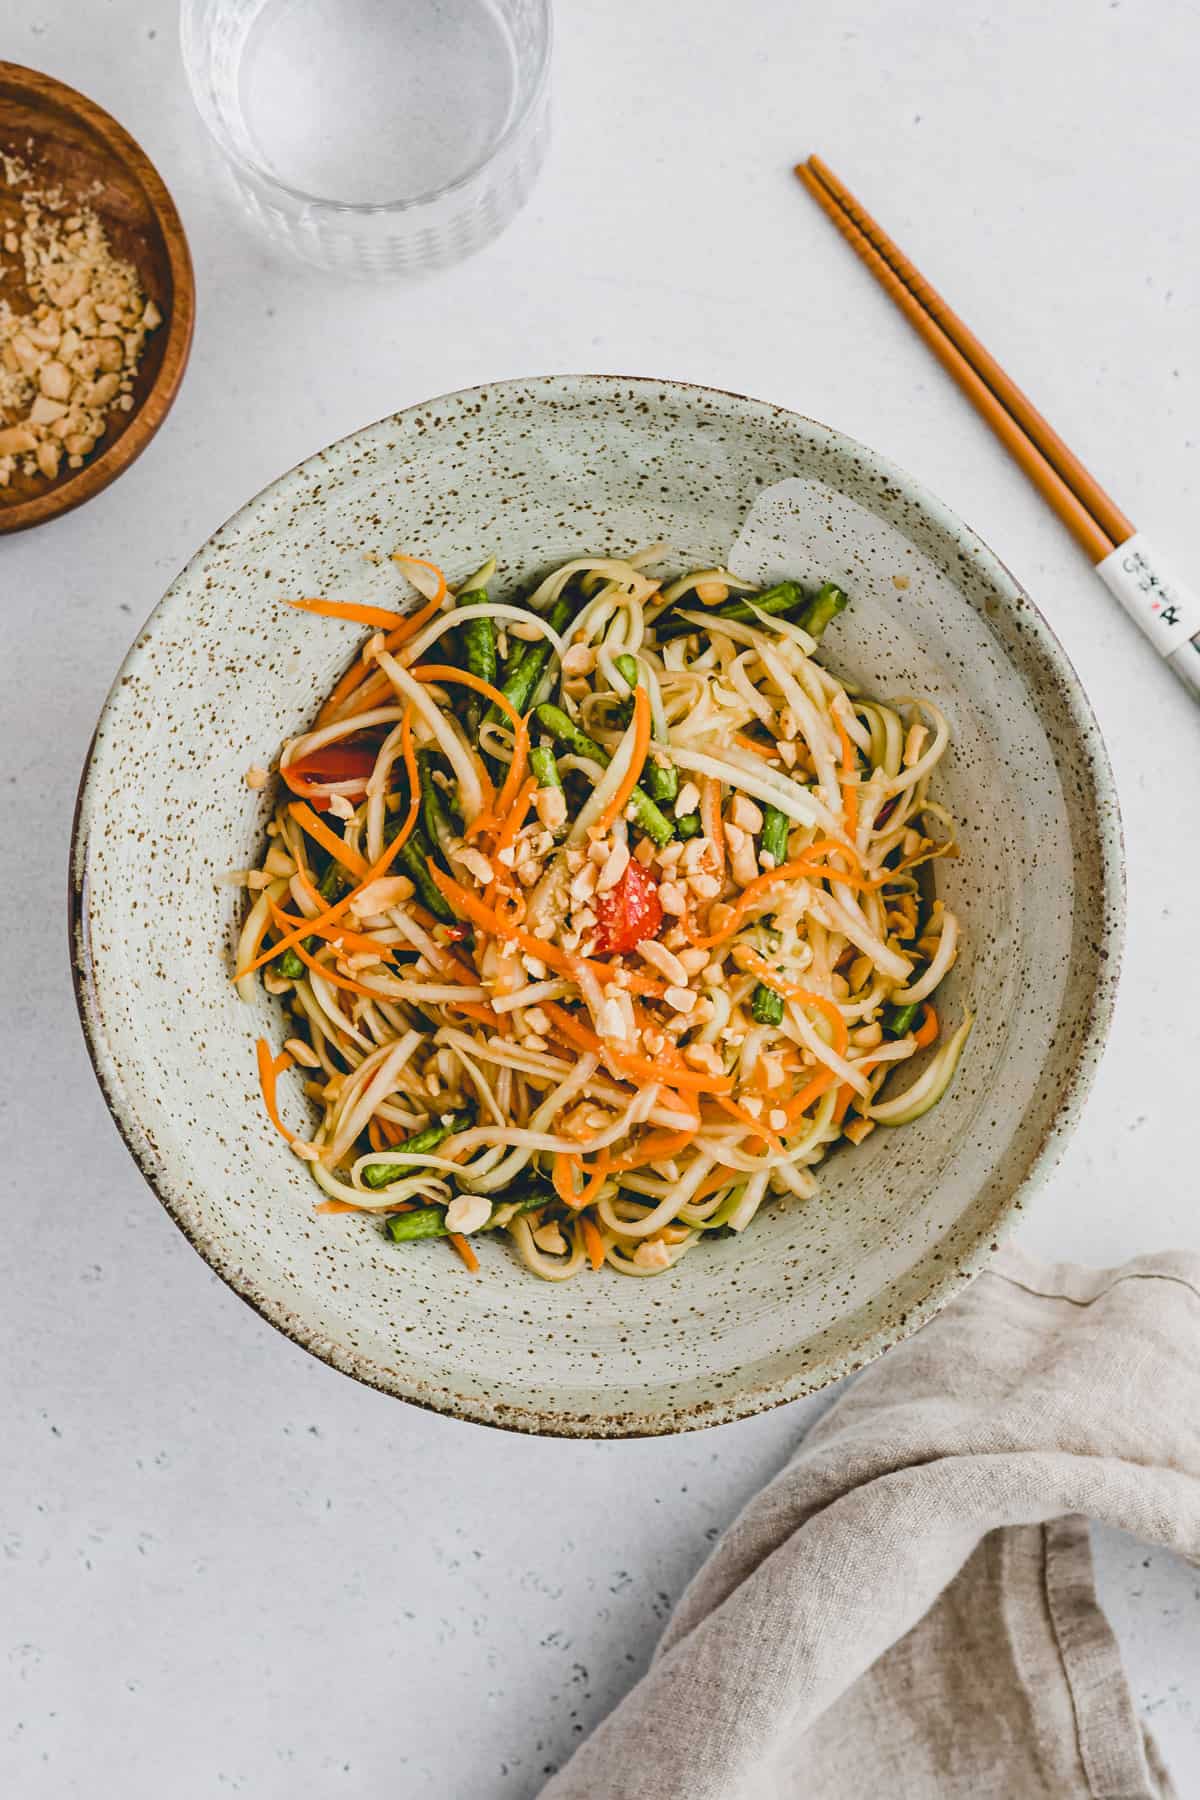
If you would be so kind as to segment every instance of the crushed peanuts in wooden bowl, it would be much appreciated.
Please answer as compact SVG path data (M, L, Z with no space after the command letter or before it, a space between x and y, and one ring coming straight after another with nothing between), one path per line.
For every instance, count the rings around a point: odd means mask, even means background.
M175 207L155 168L121 126L84 96L42 74L0 61L0 533L42 523L92 498L127 468L158 430L178 390L189 352L194 312L194 285L186 239Z

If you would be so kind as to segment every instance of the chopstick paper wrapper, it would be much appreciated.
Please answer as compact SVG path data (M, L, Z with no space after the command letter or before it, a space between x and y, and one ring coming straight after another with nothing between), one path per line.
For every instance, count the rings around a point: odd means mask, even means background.
M1106 586L1157 649L1189 685L1200 692L1200 597L1176 577L1141 533L1137 532L1095 566Z

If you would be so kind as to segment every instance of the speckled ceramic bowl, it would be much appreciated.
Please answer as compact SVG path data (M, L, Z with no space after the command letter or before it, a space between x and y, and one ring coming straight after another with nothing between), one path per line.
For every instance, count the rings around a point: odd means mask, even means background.
M1027 595L971 532L899 470L827 428L767 404L680 384L599 377L554 378L465 391L387 418L322 452L269 487L211 539L175 582L133 647L104 709L82 788L73 855L73 949L84 1028L109 1106L141 1170L195 1248L265 1318L334 1366L391 1393L462 1417L534 1431L597 1436L676 1431L731 1419L820 1388L913 1330L984 1264L1064 1144L1100 1052L1116 979L1122 909L1120 831L1112 780L1096 725L1065 656ZM835 665L883 695L929 694L949 713L955 737L939 791L962 825L962 861L938 866L940 890L962 915L966 948L938 1006L951 1019L969 1001L978 1021L950 1096L914 1127L877 1133L828 1161L817 1199L765 1208L746 1237L700 1246L674 1270L650 1281L605 1273L556 1287L530 1277L501 1242L481 1241L479 1278L434 1246L387 1246L371 1221L314 1216L311 1180L264 1120L255 1080L253 1038L280 1033L275 1003L240 1004L227 978L240 898L215 877L257 857L270 801L247 790L242 774L304 725L348 658L346 628L282 608L281 593L396 599L395 572L362 556L402 544L433 556L458 577L494 550L506 584L581 552L669 540L684 567L724 558L756 496L788 479L780 534L806 533L805 574L838 578L855 598L828 645Z

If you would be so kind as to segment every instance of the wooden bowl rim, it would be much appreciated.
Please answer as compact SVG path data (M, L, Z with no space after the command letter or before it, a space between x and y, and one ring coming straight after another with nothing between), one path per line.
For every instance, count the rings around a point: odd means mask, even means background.
M0 60L0 89L7 87L75 115L137 180L163 238L171 284L170 304L166 320L167 341L158 374L127 428L113 444L62 484L30 499L0 509L0 535L32 527L59 516L92 499L122 474L147 446L163 422L177 394L188 361L195 320L195 282L188 241L178 210L156 167L129 132L103 108L62 81L21 65Z

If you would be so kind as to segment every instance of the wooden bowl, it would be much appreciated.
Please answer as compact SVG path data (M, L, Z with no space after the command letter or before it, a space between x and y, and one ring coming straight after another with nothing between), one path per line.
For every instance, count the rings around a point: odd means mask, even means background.
M41 184L61 186L67 196L85 202L100 218L115 254L135 266L147 298L155 300L165 322L148 336L134 383L134 410L111 414L102 449L74 471L65 466L53 481L15 471L8 486L0 489L0 534L41 524L91 499L124 472L152 439L173 403L186 367L194 325L195 293L191 259L181 220L161 176L132 137L104 110L76 91L49 76L0 60L0 150L29 164ZM0 260L7 272L0 294L14 299L23 274L19 260L0 248Z

